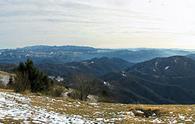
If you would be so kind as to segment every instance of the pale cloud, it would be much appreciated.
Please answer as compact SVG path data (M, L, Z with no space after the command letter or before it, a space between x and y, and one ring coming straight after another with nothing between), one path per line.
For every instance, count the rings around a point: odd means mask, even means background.
M0 0L0 47L4 48L7 47L17 47L29 45L43 44L56 45L66 45L70 44L75 45L89 45L97 47L112 47L116 48L121 47L168 47L191 48L195 48L195 42L193 43L195 39L195 17L193 13L195 10L195 0Z

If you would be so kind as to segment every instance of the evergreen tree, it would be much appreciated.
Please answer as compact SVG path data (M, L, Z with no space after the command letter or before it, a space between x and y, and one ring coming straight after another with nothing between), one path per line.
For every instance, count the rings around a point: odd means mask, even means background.
M19 93L20 91L22 92L26 90L29 90L33 92L40 92L49 90L52 84L48 77L37 69L34 65L33 61L29 59L24 63L20 63L17 69L16 70L16 79L15 88Z

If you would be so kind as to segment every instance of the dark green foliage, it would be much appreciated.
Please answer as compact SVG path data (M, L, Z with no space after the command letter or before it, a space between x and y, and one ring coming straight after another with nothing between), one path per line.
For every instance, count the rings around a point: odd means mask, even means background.
M15 81L14 88L16 92L22 92L26 90L30 90L32 92L41 92L48 91L49 89L52 85L52 81L48 79L48 77L38 70L34 65L32 61L28 59L25 63L20 63L17 69L16 70L16 77Z

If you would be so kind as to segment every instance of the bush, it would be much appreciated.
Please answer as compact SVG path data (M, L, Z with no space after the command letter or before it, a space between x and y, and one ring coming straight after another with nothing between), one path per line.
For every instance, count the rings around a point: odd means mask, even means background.
M81 92L77 90L73 90L72 92L68 94L69 97L73 99L77 99L82 100L80 99L81 97Z
M65 88L63 86L57 85L55 87L54 85L54 89L53 87L49 92L48 95L50 95L54 97L58 97L62 96L62 94L65 90Z
M83 101L87 100L87 96L91 93L92 87L93 82L92 79L85 75L76 75L75 77L75 81L77 85L76 89L77 91L73 94L75 98L78 97L80 98L77 98Z

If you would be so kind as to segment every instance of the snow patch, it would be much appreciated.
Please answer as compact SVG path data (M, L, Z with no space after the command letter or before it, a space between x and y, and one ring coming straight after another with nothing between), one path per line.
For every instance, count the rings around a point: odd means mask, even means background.
M177 59L175 59L174 62L177 63Z
M65 81L64 80L62 77L58 76L57 75L56 80L59 82Z
M110 86L110 83L105 81L103 83L105 84L103 85Z
M25 57L30 57L30 54L26 54Z
M158 68L158 62L155 62L155 68Z
M161 123L163 123L162 120L161 120L157 118L153 120L152 123L156 124Z
M179 119L184 120L185 120L185 116L179 114Z
M95 122L91 121L85 119L80 116L74 115L70 116L58 113L52 112L54 111L49 112L45 109L38 107L36 107L32 106L30 102L31 100L30 98L22 96L22 95L14 93L8 93L0 92L0 119L2 119L9 118L14 120L18 120L22 121L26 123L30 122L35 123L43 123L62 124L66 123L67 124L91 124Z
M124 77L126 77L128 76L124 73L122 73L123 78Z
M166 65L165 70L167 70L171 67L169 66L167 66Z

